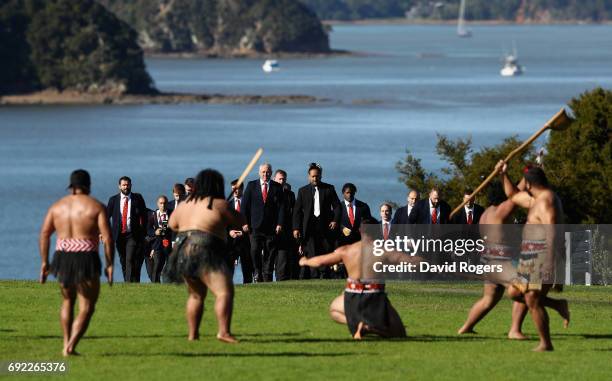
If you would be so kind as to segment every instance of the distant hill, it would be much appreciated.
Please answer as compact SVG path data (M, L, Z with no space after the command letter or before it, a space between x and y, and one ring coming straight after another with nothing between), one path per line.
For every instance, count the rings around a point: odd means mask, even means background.
M71 89L90 92L146 94L155 92L151 78L145 68L142 49L137 45L137 34L131 27L93 0L2 0L0 4L0 94L30 91L53 88L60 90Z
M466 20L498 20L518 22L531 22L540 23L566 21L600 22L612 19L612 0L466 0ZM401 18L406 17L415 19L438 20L449 20L457 18L460 0L440 0L436 1L426 0L299 0L317 14L321 20L357 20L377 18Z
M141 47L149 52L174 53L200 53L225 56L248 55L260 53L314 53L329 52L329 41L326 31L314 12L296 0L100 0L98 1L137 30Z

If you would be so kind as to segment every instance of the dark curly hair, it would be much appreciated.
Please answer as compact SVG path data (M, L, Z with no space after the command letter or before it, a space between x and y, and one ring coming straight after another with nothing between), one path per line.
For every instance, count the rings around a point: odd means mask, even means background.
M202 199L209 197L208 209L212 209L212 204L214 199L225 199L224 188L224 179L221 173L211 168L207 168L199 172L194 181L194 189L186 202L203 200Z

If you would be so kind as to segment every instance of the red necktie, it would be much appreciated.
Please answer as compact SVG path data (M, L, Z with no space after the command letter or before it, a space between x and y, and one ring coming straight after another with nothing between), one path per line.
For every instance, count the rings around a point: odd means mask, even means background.
M437 224L437 208L433 208L431 215L431 223L433 224Z
M265 204L267 199L268 193L267 183L265 182L264 181L262 194L263 200L263 201Z
M127 224L128 208L128 204L129 198L125 196L125 200L122 212L122 228L121 232L124 233L128 232L127 231Z
M348 213L349 221L352 227L353 226L354 226L355 219L352 205L350 203L348 206Z
M383 236L384 240L387 240L389 235L389 225L388 223L384 223L383 226Z
M238 199L236 199L236 203L235 210L236 212L240 212L240 200Z
M473 221L472 211L469 211L468 214L467 219L467 223L472 225Z

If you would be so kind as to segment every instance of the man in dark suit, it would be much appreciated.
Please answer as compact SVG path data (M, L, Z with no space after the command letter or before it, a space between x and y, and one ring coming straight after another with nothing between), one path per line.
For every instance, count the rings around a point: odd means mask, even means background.
M168 222L170 217L170 213L167 209L168 200L166 196L162 195L157 198L158 209L149 214L147 226L147 248L145 251L145 260L147 272L152 283L159 283L161 280L161 273L166 261L172 250L171 244L172 236L172 230L168 228Z
M388 239L395 239L396 234L396 229L391 219L392 211L392 207L390 203L385 202L380 205L380 213L381 221L379 225L379 235L374 236L377 238Z
M292 235L292 216L295 203L295 195L287 181L287 172L281 169L277 169L274 174L274 181L283 186L284 202L284 221L283 228L278 238L278 250L276 262L276 281L282 281L292 279L297 279L299 275L299 270L297 248L296 243Z
M408 224L408 217L417 201L419 201L419 192L415 190L410 190L407 195L407 205L401 207L397 209L395 214L391 222L395 225L404 224Z
M469 201L453 218L452 223L457 224L471 225L474 224L474 225L478 224L482 215L484 211L483 207L475 203L473 199L470 199L470 195L472 194L472 190L466 189L464 193L464 201L469 200Z
M129 177L125 176L120 178L118 186L120 193L111 197L108 201L107 206L107 215L110 220L113 237L119 254L124 280L126 282L140 282L140 272L144 258L143 252L144 248L144 239L146 232L146 223L148 218L146 204L141 194L131 192L132 183Z
M272 168L270 164L266 163L259 166L259 179L250 181L247 185L244 193L241 212L246 216L247 224L243 226L243 233L250 233L251 255L255 271L255 277L256 281L272 282L274 267L277 250L277 236L281 233L284 220L284 196L282 186L271 180Z
M185 198L189 197L193 191L194 186L195 182L195 179L191 177L187 178L186 178L184 182L185 194Z
M428 198L418 201L413 208L408 218L408 223L413 224L448 224L451 211L450 205L444 201L440 199L439 190L435 187L431 189Z
M356 186L351 183L345 183L342 188L343 200L337 207L338 210L335 213L338 218L337 223L339 227L338 246L350 244L361 240L361 235L359 231L362 220L373 220L369 206L365 203L354 198L357 191Z
M241 230L229 230L228 246L228 250L233 261L240 261L244 284L253 283L253 264L250 249L250 245L248 233L246 233ZM242 208L244 184L242 182L238 188L235 187L239 179L236 179L231 182L233 192L228 202L228 206L241 214Z
M185 200L186 196L186 192L184 184L176 183L173 186L173 200L169 201L168 204L167 209L169 214L171 215L172 213L176 208L178 204L179 203Z
M337 230L337 222L338 218L334 211L338 211L339 200L333 185L321 182L322 169L317 163L311 163L308 170L309 184L299 189L293 215L293 233L295 238L300 241L302 252L309 258L333 251L334 242ZM318 278L328 275L324 268L318 268L300 267L300 279Z

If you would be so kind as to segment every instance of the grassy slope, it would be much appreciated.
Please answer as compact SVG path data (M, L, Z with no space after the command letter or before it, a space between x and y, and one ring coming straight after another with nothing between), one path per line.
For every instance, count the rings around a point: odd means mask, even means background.
M572 323L569 330L564 331L559 316L551 314L551 324L556 352L541 354L529 352L536 344L533 325L528 316L524 330L533 338L526 342L507 341L505 335L509 320L510 301L505 300L478 326L479 335L458 338L454 332L461 325L469 308L480 292L480 286L399 284L388 285L390 297L403 319L410 337L405 341L387 341L372 339L362 342L352 342L346 327L333 323L327 316L328 303L340 292L342 284L336 280L243 286L237 287L233 331L242 342L237 346L224 345L215 341L216 324L212 311L212 298L207 299L202 341L194 343L186 342L186 325L183 314L186 295L184 288L164 285L116 285L111 289L103 287L100 301L90 328L78 349L84 356L70 360L69 376L85 379L172 379L176 378L274 380L299 379L346 379L352 375L359 379L521 379L609 379L612 369L612 288L573 287L562 295L571 301ZM40 285L30 282L1 281L0 289L0 360L57 360L61 358L61 333L58 320L59 292L55 283Z

